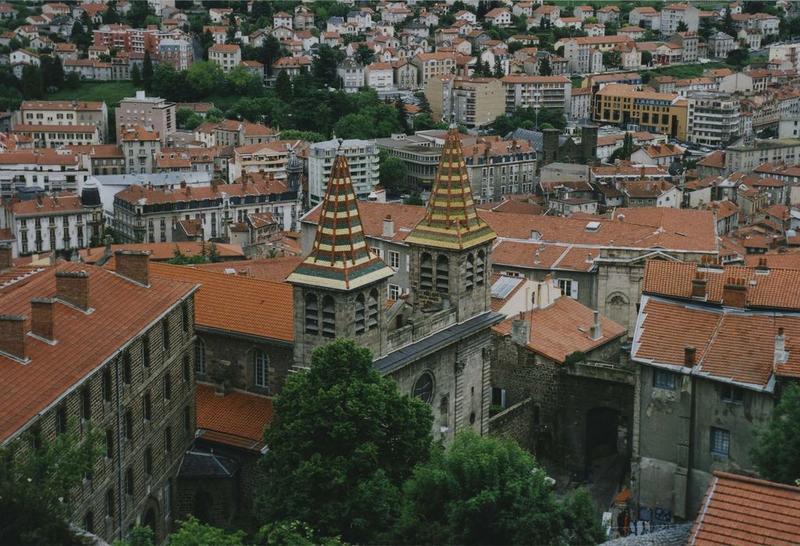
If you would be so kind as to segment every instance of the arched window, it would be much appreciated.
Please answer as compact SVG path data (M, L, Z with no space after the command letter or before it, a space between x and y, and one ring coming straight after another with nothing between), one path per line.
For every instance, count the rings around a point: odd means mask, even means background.
M368 315L367 326L369 330L370 330L378 326L379 313L378 290L373 288L369 294L368 305Z
M312 294L308 294L305 299L305 327L306 333L315 335L318 334L319 322L319 313L318 304L316 296Z
M195 371L196 375L206 375L206 355L205 346L203 340L197 339L195 346Z
M366 310L365 299L363 294L359 294L356 298L355 303L355 331L356 335L365 333L366 327Z
M423 290L429 291L433 289L433 280L432 259L431 255L427 253L422 253L420 260L420 288Z
M412 394L422 400L426 403L430 403L433 399L434 381L432 374L429 372L424 372L417 380L414 385Z
M322 301L322 335L325 337L335 337L335 302L331 296L325 296Z
M483 250L479 250L477 254L475 273L476 283L478 286L482 286L484 284L485 272L485 254Z
M436 291L442 293L447 293L449 290L449 261L446 255L438 255L436 262Z
M254 350L253 353L254 379L254 383L256 387L264 388L268 388L268 358L265 352L258 350Z
M474 257L472 254L468 254L466 262L465 283L465 287L467 291L471 291L473 289L474 281Z

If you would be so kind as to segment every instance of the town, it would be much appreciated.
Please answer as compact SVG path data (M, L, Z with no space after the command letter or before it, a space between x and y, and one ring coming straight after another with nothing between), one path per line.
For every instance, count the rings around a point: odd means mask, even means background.
M413 544L535 545L800 544L800 2L793 0L579 1L563 0L1 0L0 5L0 420L0 543L138 546Z

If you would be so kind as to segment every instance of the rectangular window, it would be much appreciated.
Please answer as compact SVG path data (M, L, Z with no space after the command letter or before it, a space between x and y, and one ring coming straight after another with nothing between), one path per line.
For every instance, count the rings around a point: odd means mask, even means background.
M171 377L169 372L166 373L163 379L163 396L165 400L171 400Z
M393 300L398 300L402 292L400 286L392 284L388 284L388 299Z
M67 415L65 406L60 406L55 413L55 429L57 434L61 434L67 432Z
M145 334L142 338L142 354L143 366L146 368L150 366L150 356L149 339L149 335Z
M654 372L653 387L668 390L675 390L676 384L676 377L674 373L669 371L659 369L655 369Z
M172 430L170 426L167 426L164 431L164 438L165 452L169 455L172 451Z
M387 252L388 256L389 266L395 269L399 269L400 260L400 256L399 252L390 250Z
M494 387L492 389L492 405L497 406L501 408L506 408L507 402L506 389Z
M91 401L91 392L89 386L82 388L81 393L81 418L84 420L90 420L92 412Z
M134 432L134 428L133 415L131 410L127 410L125 414L125 436L126 440L131 441L133 438Z
M103 398L105 402L111 401L112 393L112 383L111 372L109 368L103 369L102 382Z
M150 421L152 416L152 407L151 396L149 392L146 392L143 397L143 417L145 421Z
M728 457L730 452L730 431L714 427L711 427L710 438L710 451L714 454Z
M723 402L729 403L742 404L744 399L744 392L742 388L736 387L732 385L725 384L721 386L721 398Z
M114 436L113 429L109 428L110 429L106 429L105 437L106 447L106 451L105 456L110 459L113 458L113 454L114 448L113 449L114 440Z
M570 297L574 299L578 299L578 282L570 279L558 279L558 285L561 291L562 295Z
M134 476L132 467L128 467L125 473L125 490L126 494L132 496L134 493Z
M113 518L115 512L114 507L115 509L115 500L114 491L112 487L111 489L107 490L105 498L105 505L106 517Z
M144 455L144 469L146 475L151 476L153 471L153 460L152 449L149 445L145 450Z

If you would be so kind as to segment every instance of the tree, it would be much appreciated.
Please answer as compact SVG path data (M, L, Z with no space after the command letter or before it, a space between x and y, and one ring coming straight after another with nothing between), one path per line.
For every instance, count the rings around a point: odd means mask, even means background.
M794 484L796 480L800 479L800 431L800 385L792 384L785 389L768 425L758 432L758 441L752 455L755 464L761 475L767 479L783 483Z
M330 46L323 44L319 46L318 53L313 62L311 72L314 78L318 80L319 84L329 87L337 88L338 79L337 70L338 63L343 59L343 53L330 47Z
M566 543L574 545L599 544L607 540L604 530L598 517L598 511L587 488L580 488L570 492L562 502L562 512L564 516L564 538Z
M735 28L732 16L732 12L730 8L726 8L722 26L722 31L731 36L736 37L736 28Z
M622 63L622 59L620 51L607 51L602 54L603 61L603 65L607 67L619 67Z
M677 26L676 28L676 32L687 32L688 30L688 26L684 21L680 21Z
M289 101L292 97L292 83L290 78L286 71L280 71L276 79L275 86L275 93L282 101Z
M225 80L230 91L236 95L253 97L261 95L264 89L262 79L244 65L238 65L225 76Z
M192 94L195 98L202 98L206 97L215 91L218 91L225 78L221 68L215 63L208 61L200 61L192 64L187 71L186 75L186 79L191 88Z
M259 530L256 543L268 546L342 546L343 544L338 538L320 537L307 525L296 521L282 521L276 523L270 524L263 527Z
M552 68L549 59L545 57L540 60L538 65L539 71L539 76L548 76L552 75Z
M338 339L314 351L309 372L290 375L274 403L275 417L265 436L269 449L262 459L262 467L265 477L258 512L265 521L297 520L308 524L325 536L340 536L347 542L387 542L381 539L392 524L399 505L400 485L411 473L413 466L427 458L431 442L432 417L429 407L420 400L401 395L392 380L379 374L373 366L371 352L349 340Z
M142 79L145 89L149 92L152 87L152 83L154 72L152 61L149 51L146 50L144 55L142 67Z
M651 65L652 59L652 53L648 51L642 51L641 56L641 61L642 65L647 66Z
M203 60L208 60L208 49L214 45L214 40L213 35L210 30L206 29L200 36L200 46L203 52Z
M451 448L447 451L435 450L429 462L418 466L403 488L404 496L400 519L396 528L399 540L411 544L557 544L562 536L563 516L543 470L537 465L531 456L512 441L478 436L470 431L457 435Z
M41 70L38 66L32 65L24 65L22 73L22 94L25 99L39 99L44 97L44 85Z
M75 423L70 423L66 433L60 434L51 441L43 442L39 431L28 433L28 438L10 446L0 448L0 540L0 544L13 544L21 546L44 544L81 544L79 540L73 537L66 520L71 512L70 492L80 484L85 474L90 471L98 455L97 433L92 429L80 439ZM24 440L28 440L27 444L38 447L23 447Z
M731 50L728 54L726 58L726 63L740 69L747 65L749 61L749 53L747 49L743 47L741 47L738 49Z
M388 194L394 197L407 192L409 187L406 182L407 170L407 166L401 159L389 155L382 151L381 156L379 177L380 183L386 190Z
M141 71L138 64L134 64L131 70L131 80L135 87L140 87L142 83Z
M208 545L223 546L241 546L245 535L245 531L238 531L231 533L221 529L202 523L192 516L189 516L188 520L181 522L179 530L169 536L169 546L204 546Z
M356 61L365 66L371 64L374 60L375 56L374 51L365 44L360 44L357 49L354 55Z

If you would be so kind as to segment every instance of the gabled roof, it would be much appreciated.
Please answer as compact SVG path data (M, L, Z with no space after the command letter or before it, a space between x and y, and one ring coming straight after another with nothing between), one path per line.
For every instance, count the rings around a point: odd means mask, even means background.
M415 227L405 240L409 243L432 247L450 249L462 249L469 248L494 240L497 234L478 215L472 198L470 181L467 172L458 129L451 128L447 135L428 204L425 217Z
M197 384L195 396L197 415L197 426L203 439L245 449L260 450L264 445L264 429L271 423L273 416L273 406L271 398L251 393L239 391L228 392L223 396L218 396L211 385Z
M317 227L316 236L311 253L294 271L288 278L288 282L313 286L319 286L340 290L350 290L373 283L392 276L395 272L377 256L370 251L366 241L346 157L342 154L338 154L334 161L324 197L321 206L321 219Z
M778 546L796 545L800 534L800 488L739 475L716 471L708 487L702 507L687 542L688 546L708 546L726 544L758 544Z

